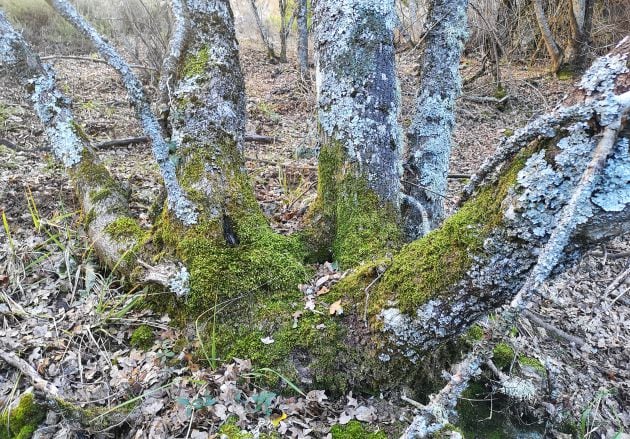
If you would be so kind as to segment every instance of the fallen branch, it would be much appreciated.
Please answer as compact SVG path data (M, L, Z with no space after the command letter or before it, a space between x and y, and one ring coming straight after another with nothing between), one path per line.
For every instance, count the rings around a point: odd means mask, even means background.
M128 138L116 139L108 141L101 142L93 145L94 148L99 149L121 146L127 146L133 144L148 143L150 140L150 138L146 136L140 136L136 137L132 137ZM274 137L262 136L254 134L246 134L244 138L245 141L267 144L273 143L279 141L279 139ZM251 159L254 160L259 160L257 159Z
M581 347L586 343L580 338L572 335L546 322L529 310L525 310L523 314L527 319L559 338L567 341L574 344L578 347Z
M464 100L476 103L485 104L489 103L496 104L501 104L505 102L511 98L510 94L499 99L494 97L488 96L464 96L462 97Z
M105 64L109 64L106 60L99 58L65 55L52 55L48 56L44 56L40 59L44 61L49 60L54 60L63 59L83 61L90 61L96 63ZM155 68L141 65L131 64L128 66L135 69L148 70L157 72L158 70Z
M5 362L19 371L30 380L34 388L45 394L49 399L54 400L60 399L60 392L58 388L41 377L37 370L24 360L20 358L12 352L7 351L3 349L0 349L0 358Z

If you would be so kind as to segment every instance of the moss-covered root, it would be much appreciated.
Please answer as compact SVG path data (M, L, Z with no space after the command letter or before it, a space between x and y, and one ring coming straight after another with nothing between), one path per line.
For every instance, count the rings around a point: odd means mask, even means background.
M41 422L44 420L46 412L44 408L36 403L32 393L27 393L21 397L19 403L13 408L7 411L2 412L0 416L0 439L29 439L33 434Z
M347 163L347 156L340 142L332 142L322 147L320 152L318 174L318 196L307 217L307 225L304 235L311 251L310 259L321 261L332 258L345 268L356 266L361 262L377 259L389 251L397 250L403 242L398 208L395 200L380 200L376 192L370 189L366 178L358 169L356 164Z

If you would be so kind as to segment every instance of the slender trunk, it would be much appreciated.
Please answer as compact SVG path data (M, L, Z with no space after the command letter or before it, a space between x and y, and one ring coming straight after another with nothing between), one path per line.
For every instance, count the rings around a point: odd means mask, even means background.
M444 0L435 0L427 18L429 30L426 36L425 50L422 61L420 87L416 101L415 113L407 135L409 150L405 165L405 185L408 194L420 203L416 207L409 202L403 211L408 238L413 239L423 235L440 224L444 217L444 197L446 192L456 100L461 90L461 82L459 66L467 33L467 0L448 1Z
M394 0L319 0L315 10L315 42L321 152L320 150L318 197L311 212L311 219L315 225L317 243L327 249L332 248L333 256L345 267L382 253L399 242L399 226L401 135L397 120L400 108L400 102L394 57L393 34L396 21Z
M273 44L270 39L268 33L263 24L255 0L250 0L250 4L256 23L260 36L267 50L267 55L270 60L277 63L278 57L274 49Z
M283 63L287 63L287 40L290 30L288 12L288 0L279 0L279 6L281 22L280 33L280 50L279 61Z
M85 215L88 234L94 249L104 265L123 274L129 274L135 265L133 255L143 243L143 232L131 216L125 191L102 164L97 161L72 114L72 102L58 90L55 84L55 74L50 66L44 65L19 33L17 33L0 10L0 73L13 77L30 91L35 110L45 129L53 154L67 169L75 185L78 197Z
M301 79L306 82L310 81L309 64L309 52L308 47L309 43L308 26L308 5L307 7L308 0L298 0L297 22L298 28L298 45L297 49L300 74Z
M558 45L549 26L547 18L543 7L542 0L534 0L533 4L537 20L548 54L551 59L551 72L556 73L559 71L563 63L564 54Z

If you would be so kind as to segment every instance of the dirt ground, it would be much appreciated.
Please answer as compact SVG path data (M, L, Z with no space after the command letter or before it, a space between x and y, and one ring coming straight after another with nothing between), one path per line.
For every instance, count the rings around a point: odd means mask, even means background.
M217 433L218 426L230 417L249 432L278 431L282 437L331 437L330 426L356 419L394 436L413 417L413 409L396 395L347 395L339 400L329 400L322 390L298 397L282 397L256 384L261 372L244 359L211 370L194 352L201 348L194 327L177 328L167 316L132 308L143 291L125 291L117 280L98 266L85 239L77 203L63 169L49 156L43 131L22 91L6 78L0 78L0 138L10 140L17 148L0 146L0 208L6 220L0 236L0 335L4 348L10 346L73 401L108 408L127 407L117 426L101 427L99 416L92 417L90 431L50 411L38 437L183 437L200 438ZM581 349L553 336L549 329L523 318L510 343L519 351L538 358L547 368L552 399L535 402L548 420L568 415L588 437L615 437L616 432L630 430L630 353L629 240L626 236L593 250L570 270L547 284L544 304L533 312L544 321L584 341ZM315 195L317 173L315 91L298 85L295 59L288 64L272 65L265 62L263 50L251 44L242 45L242 59L248 93L248 132L276 137L273 145L246 144L246 156L258 198L273 227L284 234L299 230L304 213ZM475 103L475 97L495 95L496 85L489 73L467 86L459 101L451 173L470 175L494 149L499 139L534 116L552 108L572 85L546 76L541 69L507 64L502 67L502 83L509 97L503 103ZM116 74L103 64L62 59L54 61L61 89L74 99L75 116L94 142L142 135ZM148 211L158 195L157 171L148 144L99 150L100 157L132 191L131 208L149 229ZM411 50L398 56L403 106L402 122L406 127L412 112L417 79L414 69L417 52ZM29 389L29 382L5 364L0 362L0 403L4 408ZM148 328L151 335L145 350L129 345L132 334L140 326ZM328 263L318 268L312 285L327 277L326 286L342 276ZM452 178L447 197L449 208L465 180ZM480 66L470 59L461 65L464 78L471 78ZM562 437L550 423L545 428L549 437Z

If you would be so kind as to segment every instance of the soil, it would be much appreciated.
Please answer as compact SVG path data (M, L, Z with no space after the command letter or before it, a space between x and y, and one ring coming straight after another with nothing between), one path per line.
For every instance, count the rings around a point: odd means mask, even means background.
M71 401L109 408L132 402L120 424L103 428L95 421L89 429L50 411L37 437L209 437L231 416L248 432L279 431L282 437L331 437L330 426L357 419L394 437L413 417L413 407L401 400L400 395L360 396L347 395L339 401L328 400L322 390L303 396L280 396L257 385L259 372L245 359L211 368L198 354L200 346L194 328L180 328L170 323L170 317L130 307L143 291L127 291L94 260L82 228L82 216L65 173L49 154L43 130L22 90L6 78L0 78L0 139L9 140L15 147L0 146L0 206L5 226L0 235L0 314L3 320L0 337L47 380L58 386ZM520 352L539 359L548 370L552 397L535 403L545 421L546 435L561 438L556 421L561 418L573 420L576 430L585 429L583 437L613 437L616 432L630 430L630 357L629 236L625 236L591 251L570 270L546 284L546 299L540 309L532 310L547 323L583 340L581 349L553 336L552 332L524 318L510 343ZM296 60L274 66L266 62L262 48L246 43L241 50L248 95L248 132L277 138L272 145L246 144L247 163L259 200L273 227L284 234L299 231L303 216L316 195L317 131L314 88L299 85ZM541 68L518 65L503 65L501 85L509 97L501 103L475 104L474 97L499 95L496 82L489 73L466 86L458 108L450 173L471 175L494 150L500 138L556 104L573 84L547 76ZM106 66L79 60L54 60L60 88L73 98L76 118L94 142L142 135L116 74ZM100 159L132 190L131 208L146 228L150 227L148 212L159 193L157 171L148 144L99 150ZM408 125L417 86L416 50L399 55L404 127ZM0 405L5 408L30 389L29 381L0 361ZM141 326L148 326L150 336L145 349L130 346L131 335ZM328 284L340 276L331 264L319 266L313 284L328 275ZM453 178L446 196L449 211L465 180ZM463 78L471 78L480 67L474 59L462 63ZM272 409L287 416L276 424Z

